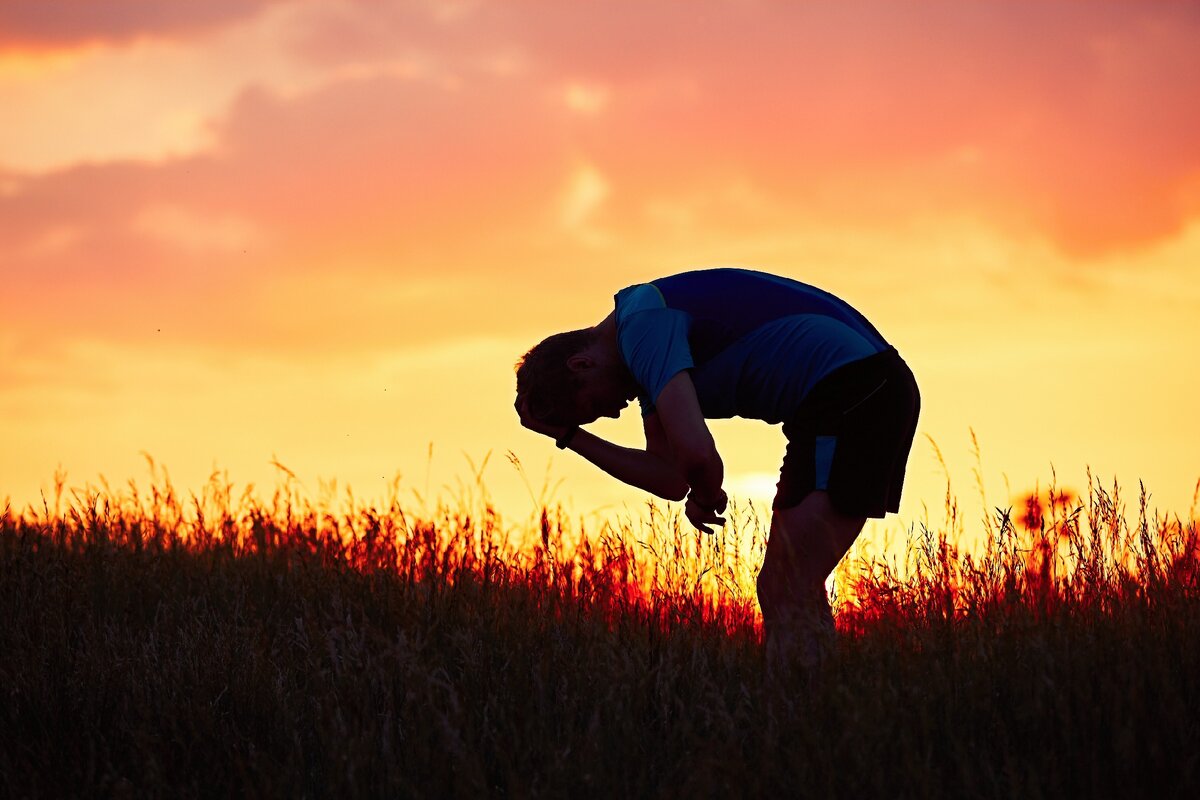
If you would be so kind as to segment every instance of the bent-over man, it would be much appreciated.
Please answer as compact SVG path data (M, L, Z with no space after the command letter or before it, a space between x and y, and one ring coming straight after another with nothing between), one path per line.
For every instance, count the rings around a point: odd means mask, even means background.
M531 349L517 365L517 409L523 426L553 438L559 448L569 448L619 480L669 500L685 501L685 516L706 533L724 521L723 463L704 419L744 417L781 425L788 442L780 471L765 557L756 584L763 615L769 666L795 658L808 667L819 662L835 630L824 582L870 518L898 510L906 463L915 432L921 399L913 374L897 352L862 314L834 295L792 279L741 269L713 269L681 273L617 291L613 311L593 327L552 335ZM633 398L639 399L646 441L644 450L615 445L580 428L602 416L617 417Z

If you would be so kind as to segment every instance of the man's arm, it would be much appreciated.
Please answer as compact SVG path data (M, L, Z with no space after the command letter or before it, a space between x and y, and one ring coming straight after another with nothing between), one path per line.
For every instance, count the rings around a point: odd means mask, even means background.
M647 416L647 450L618 446L579 427L572 436L568 447L601 469L619 480L668 500L681 501L688 495L688 483L672 458L664 434L656 419L652 421ZM522 397L517 399L516 408L525 427L556 440L566 433L566 429L545 424L530 415Z
M687 495L689 486L683 474L676 465L668 452L656 452L648 446L646 450L619 446L580 428L567 446L607 473L627 484L643 489L666 500L683 501Z
M668 500L680 501L686 499L685 514L698 529L712 533L708 526L725 524L719 514L725 510L727 499L723 489L723 465L703 416L689 374L683 371L674 376L660 393L656 411L644 417L647 445L646 451L620 446L578 428L567 446L601 469L619 480ZM525 427L556 439L562 436L567 430L540 422L529 414L523 398L518 398L516 408Z
M725 510L727 499L723 489L723 464L704 419L690 374L680 370L663 388L656 401L656 409L671 450L690 488L686 513L689 519L697 528L709 532L707 524L724 524L718 514Z

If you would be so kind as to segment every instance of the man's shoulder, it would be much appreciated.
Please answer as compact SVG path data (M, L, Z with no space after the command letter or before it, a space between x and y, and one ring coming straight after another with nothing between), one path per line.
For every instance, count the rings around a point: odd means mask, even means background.
M615 296L616 310L619 323L630 315L642 311L667 308L667 304L664 296L657 286L652 283L645 283L627 287L619 291Z

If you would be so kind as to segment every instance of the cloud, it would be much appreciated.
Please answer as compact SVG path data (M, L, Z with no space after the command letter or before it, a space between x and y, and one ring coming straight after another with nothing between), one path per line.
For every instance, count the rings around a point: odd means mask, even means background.
M125 41L145 36L179 35L208 29L256 14L264 7L290 0L206 0L202 2L165 2L161 0L106 0L102 3L91 0L6 0L0 7L0 49L72 45L98 41Z
M685 184L699 175L722 169L741 174L804 214L831 212L867 223L906 214L970 208L1019 234L1042 233L1073 254L1089 255L1174 234L1196 208L1180 201L1179 188L1200 169L1200 106L1191 101L1189 87L1200 83L1200 51L1192 45L1200 33L1195 12L1179 6L1152 12L1128 6L1090 8L932 5L924 15L879 4L858 4L842 10L797 4L790 6L725 7L705 15L648 15L634 31L622 26L619 14L604 18L594 30L570 25L565 11L550 17L532 49L551 72L570 71L611 87L607 112L593 124L587 146L590 157L627 191L633 174L647 191Z
M235 217L207 217L198 215L186 209L168 205L151 205L138 212L132 223L132 232L187 250L210 252L235 251L244 251L259 244L263 235L252 222Z
M1197 209L1180 191L1200 170L1200 109L1189 94L1200 78L1200 15L1193 4L1148 7L1125 4L926 4L919 13L891 3L815 4L713 4L684 12L671 3L582 3L563 4L478 3L450 25L440 24L415 3L374 6L369 14L345 5L328 9L329 22L300 28L294 40L299 57L328 66L356 64L388 52L408 52L430 71L470 82L469 64L492 52L519 53L523 73L580 118L544 135L557 136L621 187L626 204L614 204L614 215L701 183L751 182L794 215L833 215L872 224L907 214L936 214L969 209L1017 235L1044 235L1074 255L1090 256L1176 234Z
M1200 109L1189 94L1200 78L1200 15L1190 3L1151 7L1123 4L1073 6L931 3L918 14L888 3L858 3L835 7L809 4L719 4L687 12L670 3L550 4L460 3L447 15L431 2L290 3L261 49L287 51L273 67L246 70L270 95L305 94L323 82L351 87L354 81L381 89L376 98L350 87L349 96L390 118L398 98L386 77L463 90L451 128L468 129L477 114L547 146L549 157L588 161L623 189L617 215L699 183L747 181L797 214L831 214L871 224L900 215L971 209L1016 233L1046 235L1071 252L1088 256L1174 234L1197 209L1180 189L1200 171ZM165 90L149 96L124 91L153 124L106 131L113 152L129 156L119 145L154 138L186 152L206 152L216 145L207 121L236 91L209 89L207 106L171 103ZM59 131L73 130L69 95L47 117ZM151 21L172 15L130 4L115 16L133 19L141 8ZM287 63L305 79L289 89L279 73ZM559 118L539 106L549 100L574 113ZM444 158L455 160L458 133L449 132ZM30 128L25 139L46 141L45 126ZM136 74L160 71L146 62ZM511 120L496 111L509 102Z
M602 112L608 104L609 98L607 89L599 85L571 82L564 91L564 101L568 108L581 114L592 115Z
M549 307L562 317L600 318L611 290L637 278L706 263L787 263L805 231L830 231L819 248L930 219L980 219L991 235L1048 240L1080 262L1169 238L1200 211L1200 110L1190 97L1200 78L1197 14L1177 7L932 5L920 16L889 5L722 4L687 13L667 4L473 4L440 18L427 3L303 3L245 40L270 51L269 62L239 77L247 45L213 51L129 46L119 76L146 120L159 119L195 87L183 78L234 63L194 112L206 138L182 155L149 149L41 170L0 171L0 263L13 326L63 337L97 334L131 341L165 320L167 337L303 353L315 348L387 347L496 330L513 334ZM139 17L133 3L118 5L113 31L202 24L182 10ZM32 104L28 135L57 138L65 122L86 131L88 107L64 101L39 129ZM138 95L140 73L182 76ZM28 3L7 9L29 30L39 18ZM85 14L62 31L101 25Z
M583 230L608 196L610 191L609 183L599 171L592 166L584 164L575 169L571 175L562 199L561 214L561 221L564 227L570 230Z
M0 195L0 263L14 324L28 330L47 328L53 338L102 334L128 342L162 326L168 336L211 345L292 351L369 346L382 348L514 327L514 315L483 316L475 303L480 292L517 304L520 284L504 277L514 260L496 240L536 228L555 213L558 194L568 172L567 158L528 134L529 128L548 127L556 108L535 95L508 97L485 84L448 88L438 83L391 75L338 81L290 98L259 90L246 91L216 128L214 152L159 162L124 161L79 166L42 175L11 175ZM432 285L431 293L413 294L410 287Z

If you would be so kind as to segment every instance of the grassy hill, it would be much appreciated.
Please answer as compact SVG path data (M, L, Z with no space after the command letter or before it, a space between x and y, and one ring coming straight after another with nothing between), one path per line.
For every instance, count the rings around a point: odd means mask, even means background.
M821 670L766 680L744 546L745 529L702 541L661 509L648 520L584 530L551 508L523 529L508 528L483 501L418 517L400 503L333 512L282 489L267 503L214 484L185 503L168 484L149 493L89 490L38 511L0 514L0 796L520 797L875 796L900 797L1200 797L1200 535L1195 522L1147 520L1144 505L1129 523L1117 490L1094 487L1074 505L1053 497L1038 516L1001 514L985 525L986 550L960 554L951 531L914 530L905 564L844 564L839 583L839 646Z

